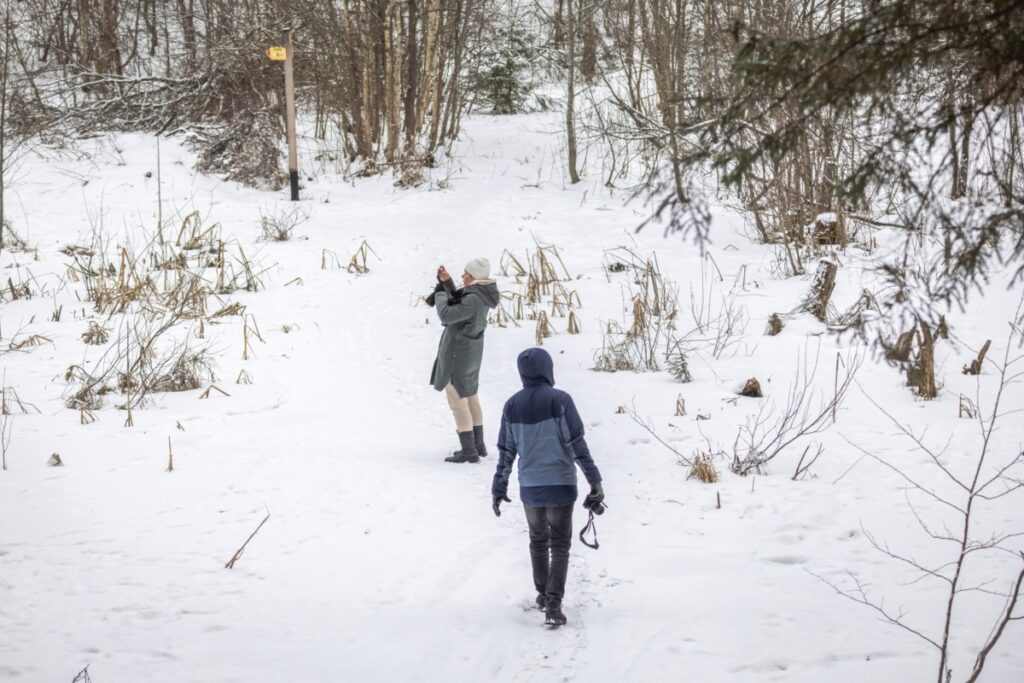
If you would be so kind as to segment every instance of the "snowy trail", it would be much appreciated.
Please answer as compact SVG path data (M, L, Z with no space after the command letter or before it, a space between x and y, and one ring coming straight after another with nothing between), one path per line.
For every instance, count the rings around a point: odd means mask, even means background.
M551 162L560 143L544 128L545 117L517 117L470 124L454 191L396 191L385 178L348 186L328 177L307 183L312 217L293 241L253 247L272 268L267 291L237 296L258 322L265 343L254 342L254 359L242 361L240 321L209 328L219 356L218 384L232 395L199 401L195 392L162 396L125 430L122 412L105 408L96 424L85 426L61 402L63 368L81 358L81 321L33 324L56 341L29 354L0 356L10 382L42 412L17 418L10 467L0 480L0 681L68 680L87 663L95 683L119 681L619 681L809 681L915 680L931 666L930 651L878 623L871 612L841 598L808 573L862 572L895 583L900 576L863 540L862 524L912 544L901 484L862 464L851 470L841 487L830 484L857 460L835 440L817 478L792 483L788 459L767 477L741 478L726 474L715 487L688 481L675 456L616 410L632 403L684 455L710 440L727 449L746 408L735 403L734 386L756 372L770 392L784 392L789 368L809 337L799 327L770 340L760 330L777 301L796 301L806 282L769 279L764 249L747 244L728 211L716 215L716 265L731 279L745 265L756 284L743 298L752 318L745 351L721 363L704 359L693 384L679 385L664 375L595 374L590 369L603 322L622 317L626 279L609 281L601 267L604 251L627 243L644 255L654 250L685 301L705 262L689 242L663 238L657 228L633 236L637 209L596 185L564 189ZM525 519L517 500L495 519L488 494L496 456L493 444L501 404L517 387L516 353L535 343L532 322L487 331L481 393L491 454L478 465L453 466L441 460L457 442L444 398L427 384L440 330L433 311L414 301L429 288L440 262L456 273L466 259L485 253L496 267L504 248L522 254L536 239L559 245L582 300L583 334L549 338L558 385L574 393L612 507L598 522L602 548L595 553L574 541L566 602L569 626L548 632L532 603ZM67 230L87 230L80 201L54 202L54 197L83 195L92 207L102 198L116 215L153 209L140 179L150 167L149 138L128 135L123 165L104 165L104 187L74 185L57 162L32 169L41 192L27 203L48 271L61 272L56 249L72 241ZM201 203L245 244L255 244L259 209L279 199L189 174L190 156L181 150L167 177L167 201ZM947 402L912 403L887 367L867 367L863 380L910 416L924 415L939 428L949 419L960 383L951 354ZM855 396L838 427L894 459L906 453ZM324 248L346 259L365 237L380 257L363 277L320 266ZM49 300L4 304L3 327L49 316ZM993 658L991 681L1017 681L1024 649L1006 647ZM917 586L902 599L924 623L934 624L935 594ZM222 566L268 511L271 517L230 572ZM846 272L837 297L856 298L861 282ZM672 416L677 395L686 399L688 417ZM174 445L175 471L166 473L168 436ZM44 466L53 451L63 454L65 468ZM233 383L242 368L253 375L252 386ZM838 349L831 337L821 337L827 359ZM1020 510L1007 510L1002 519L1020 526ZM1019 427L999 436L1008 445L1020 436ZM503 291L519 289L509 278L498 278ZM546 158L539 189L536 164ZM586 517L577 507L575 530Z

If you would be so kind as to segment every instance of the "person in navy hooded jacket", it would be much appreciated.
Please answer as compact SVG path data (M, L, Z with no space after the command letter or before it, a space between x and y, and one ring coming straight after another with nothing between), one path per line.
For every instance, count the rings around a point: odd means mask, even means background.
M531 348L520 353L517 363L524 388L509 399L503 409L498 445L499 458L492 485L492 510L499 517L501 501L510 502L507 493L513 462L519 456L518 473L521 497L529 527L530 551L537 606L545 611L547 623L557 625L567 623L561 608L567 574L572 532L572 509L578 495L576 465L581 468L590 486L584 505L588 507L604 501L601 476L591 456L585 440L583 423L569 394L554 388L552 357L541 348Z

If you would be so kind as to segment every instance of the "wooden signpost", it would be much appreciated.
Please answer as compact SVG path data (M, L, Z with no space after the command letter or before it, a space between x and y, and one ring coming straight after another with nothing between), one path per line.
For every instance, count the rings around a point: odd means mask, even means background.
M294 52L291 29L286 29L283 36L285 45L268 47L265 53L271 61L284 61L286 106L286 114L288 153L289 178L291 201L299 201L299 195L296 135L296 118L293 69L293 58Z

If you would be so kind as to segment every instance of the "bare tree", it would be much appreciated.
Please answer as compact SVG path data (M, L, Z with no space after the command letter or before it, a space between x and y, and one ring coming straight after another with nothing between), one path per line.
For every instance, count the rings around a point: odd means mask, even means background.
M1024 619L1017 609L1024 581L1024 554L1007 543L1024 536L1024 531L982 531L981 510L985 505L1011 497L1020 498L1024 488L1024 451L1018 443L1016 451L1004 456L994 445L993 438L1003 420L1021 410L1004 406L1009 390L1024 381L1024 355L1014 355L1024 334L1018 322L1024 310L1023 296L1013 317L1002 360L988 360L996 371L998 383L988 411L981 410L980 396L976 402L979 407L974 416L977 433L974 456L966 472L959 472L946 456L949 441L941 449L932 446L908 424L903 423L872 399L875 406L892 424L909 445L912 452L922 454L948 486L948 492L926 485L897 462L882 457L850 439L846 439L851 446L882 465L908 486L907 502L921 530L930 538L951 548L952 557L939 565L925 564L866 533L868 539L875 549L908 567L921 580L937 581L944 586L944 619L938 630L916 627L908 623L906 614L886 609L883 603L869 596L864 586L854 576L854 588L842 588L827 579L821 579L842 595L877 610L885 621L915 635L935 648L938 660L937 683L947 683L951 678L951 639L958 625L956 609L965 593L984 593L1004 599L1003 607L994 619L991 631L977 651L970 673L963 679L971 683L978 680L991 653L1004 636L1012 621ZM1019 556L1020 566L1010 578L993 578L980 584L967 584L965 577L970 559L986 554ZM914 505L910 493L931 500L957 520L951 526L940 520L925 519ZM1000 582L1006 590L995 590L988 587Z
M791 445L802 438L823 432L834 424L834 412L845 398L864 357L863 349L854 349L846 357L841 374L837 374L831 396L815 389L815 380L820 358L820 344L811 362L807 348L798 360L796 375L787 395L786 402L778 412L767 402L739 428L733 447L732 472L742 475L763 471L766 465ZM797 468L798 474L803 464L803 458Z

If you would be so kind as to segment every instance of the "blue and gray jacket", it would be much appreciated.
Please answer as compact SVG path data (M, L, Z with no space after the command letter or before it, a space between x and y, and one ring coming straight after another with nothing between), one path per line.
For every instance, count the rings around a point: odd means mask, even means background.
M591 456L585 440L583 423L569 394L554 388L552 357L540 347L524 350L518 357L518 368L524 388L511 397L504 406L498 443L499 459L492 486L492 495L506 495L513 463L519 454L518 471L521 501L529 507L550 507L572 505L578 497L576 465L580 466L589 484L598 484L602 478Z

